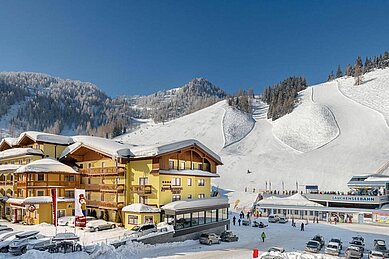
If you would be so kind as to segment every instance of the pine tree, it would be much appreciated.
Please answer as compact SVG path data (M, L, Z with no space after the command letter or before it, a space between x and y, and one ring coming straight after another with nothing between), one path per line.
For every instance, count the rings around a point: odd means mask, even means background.
M358 57L355 64L354 75L355 81L355 85L361 85L363 80L363 66L361 57L358 56Z
M340 65L339 64L337 70L336 74L336 78L339 78L343 76L343 73L342 73Z
M332 70L331 72L328 76L327 81L331 81L334 80L334 75Z

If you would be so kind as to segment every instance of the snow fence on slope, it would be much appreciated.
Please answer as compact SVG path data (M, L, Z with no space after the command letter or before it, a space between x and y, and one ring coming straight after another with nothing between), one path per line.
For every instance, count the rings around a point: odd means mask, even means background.
M301 103L295 108L293 112L271 122L273 126L272 132L275 137L288 146L295 150L302 152L308 152L321 147L330 142L338 136L340 131L336 121L330 109L325 106L312 102L313 87L300 92L301 98Z
M250 114L247 114L235 108L226 105L224 114L222 124L224 139L224 147L228 146L237 142L241 140L250 133L253 128L255 124L255 121Z
M364 79L362 85L354 85L355 81L353 77L350 77L339 79L339 83L338 87L342 94L351 99L361 104L379 112L384 116L387 125L389 126L389 68L385 69L378 69L364 75Z

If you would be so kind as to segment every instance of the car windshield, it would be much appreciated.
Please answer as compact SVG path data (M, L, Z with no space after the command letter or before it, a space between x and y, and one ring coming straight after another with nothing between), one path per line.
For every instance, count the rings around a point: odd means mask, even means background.
M337 249L337 246L335 245L328 245L327 248L333 249Z
M354 240L350 243L357 245L362 245L362 242L358 240Z
M140 228L140 226L135 226L130 230L134 231L138 231Z
M340 240L338 239L331 239L330 242L340 243Z
M314 248L318 247L318 243L316 242L308 242L307 245L309 247L314 247Z
M376 245L376 249L380 251L385 251L386 250L386 246L384 245Z

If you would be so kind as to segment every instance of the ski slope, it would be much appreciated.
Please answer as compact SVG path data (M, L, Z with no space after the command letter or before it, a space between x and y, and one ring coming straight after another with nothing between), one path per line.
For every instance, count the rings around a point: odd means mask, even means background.
M289 120L289 125L295 120L297 124L293 126L298 128L298 124L305 124L306 131L301 133L296 129L293 133L289 133L288 140L276 137L274 127L280 127L273 122L268 121L264 115L265 108L261 105L261 111L255 113L255 124L249 132L242 131L243 138L225 147L223 132L224 122L223 117L226 109L231 109L223 101L197 112L166 123L143 127L139 130L120 137L121 141L137 144L145 144L164 143L187 138L196 138L221 156L224 165L218 168L221 177L214 180L214 184L221 188L242 191L246 188L251 189L262 190L271 185L272 189L282 190L282 185L287 190L295 190L297 184L300 191L308 184L317 184L321 190L347 190L347 182L353 175L373 173L389 160L389 130L382 114L345 96L339 90L339 86L342 82L333 81L310 87L312 100L302 99L302 106L310 102L320 107L321 112L309 112L304 113L298 109L285 116L284 120ZM291 147L291 143L303 143L307 148L299 151ZM374 82L383 82L378 77ZM389 70L386 70L385 76L389 76ZM299 117L306 118L303 122ZM249 175L246 170L252 171ZM379 74L375 77L384 76Z

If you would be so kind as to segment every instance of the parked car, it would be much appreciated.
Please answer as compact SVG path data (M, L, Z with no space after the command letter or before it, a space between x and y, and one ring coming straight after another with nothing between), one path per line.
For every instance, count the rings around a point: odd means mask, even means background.
M280 217L279 218L278 224L279 223L283 223L284 224L288 222L288 219L286 217L282 216Z
M352 245L348 247L345 252L345 258L348 259L358 259L363 258L363 248L362 248L358 246L354 246Z
M364 245L364 238L361 236L360 235L352 237L352 240L360 240Z
M309 252L318 253L319 253L321 249L321 245L320 242L313 240L311 240L306 244L305 251Z
M373 250L375 251L382 252L385 258L389 258L389 251L387 249L385 240L380 239L376 239L375 241L374 239L374 248Z
M65 216L63 217L58 218L58 225L61 226L68 226L69 222L72 221L74 225L74 218L76 217L72 216Z
M284 253L285 251L285 249L281 247L272 247L268 249L268 252L273 252Z
M1 233L10 232L14 230L10 227L4 225L0 225L0 235Z
M22 233L22 231L14 231L10 232L2 233L0 237L0 252L3 253L8 253L9 243L14 239L16 234Z
M335 242L331 242L331 240L327 245L325 249L325 254L333 255L335 256L339 256L341 249L339 243Z
M320 243L320 248L323 248L325 245L325 241L323 237L324 236L319 235L315 235L311 240L312 240L316 241Z
M127 236L136 237L136 238L144 236L154 232L157 232L157 228L155 224L144 224L142 225L138 225L133 227L130 232L127 233Z
M351 246L358 247L362 250L362 254L364 252L364 248L365 244L359 239L354 239L349 243L350 245Z
M383 253L379 251L377 251L371 250L369 253L368 258L371 259L384 259L385 257L384 258L384 253Z
M54 244L51 242L51 238L47 237L43 238L35 239L33 239L28 240L26 243L27 243L26 248L28 250L32 250L46 251L50 249ZM15 254L15 250L14 252L10 251L11 253ZM20 245L19 248L21 247Z
M65 253L79 251L83 250L82 249L81 244L79 244L79 238L76 234L72 233L59 233L51 239L53 246L51 247L50 247L48 251L52 253L59 253L57 252Z
M68 221L68 226L73 227L75 227L75 218L76 217L72 216L71 217ZM86 216L86 220L87 224L92 221L98 220L94 217L90 216Z
M279 220L280 219L278 215L270 215L268 218L268 222L271 223L277 223Z
M343 249L342 242L340 238L333 238L328 242L331 242L338 243L340 248L341 251Z
M14 239L7 245L9 246L8 250L11 254L16 255L20 255L26 252L27 250L27 246L32 240L36 240L44 237L41 235L39 235L39 231L27 231L29 232L25 232L18 234L15 235L15 239Z
M109 229L113 229L116 228L116 224L111 222L108 222L104 220L95 220L88 222L86 225L86 229L92 231L97 231Z
M254 221L252 225L252 227L256 227L263 228L267 227L269 225L262 223L264 222L259 222L259 223L256 221Z
M238 237L235 235L234 235L232 231L229 231L227 230L223 232L220 237L221 239L221 241L226 242L233 242L238 241Z
M203 233L202 235L201 233L199 240L200 244L205 244L209 245L216 244L220 244L221 237L214 233Z

